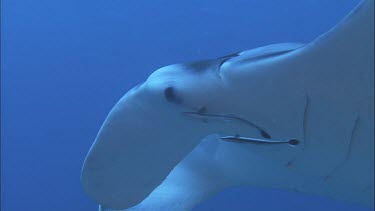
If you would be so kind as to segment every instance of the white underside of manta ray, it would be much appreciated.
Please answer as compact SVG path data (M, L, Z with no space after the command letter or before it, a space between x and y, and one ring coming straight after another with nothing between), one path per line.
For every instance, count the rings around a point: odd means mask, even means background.
M190 210L204 200L227 187L243 185L291 190L320 195L373 207L374 199L374 24L374 0L365 0L334 28L307 45L295 44L276 44L211 60L166 66L156 71L142 84L132 89L117 103L108 116L87 156L82 171L81 180L86 193L102 206L102 210Z

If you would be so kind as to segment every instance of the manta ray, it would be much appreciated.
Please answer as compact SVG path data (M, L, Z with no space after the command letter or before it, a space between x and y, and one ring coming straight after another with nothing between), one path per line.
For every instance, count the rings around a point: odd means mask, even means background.
M86 193L99 204L101 210L191 210L198 204L226 188L234 186L248 186L280 189L324 196L331 198L372 207L374 202L374 20L374 0L364 0L351 13L332 29L308 44L292 43L274 44L213 59L165 66L152 73L146 81L127 92L112 109L103 124L85 160L81 174L81 182Z

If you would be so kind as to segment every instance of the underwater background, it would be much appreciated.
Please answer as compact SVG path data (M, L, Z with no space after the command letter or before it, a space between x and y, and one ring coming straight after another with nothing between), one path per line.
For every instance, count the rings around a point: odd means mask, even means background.
M330 29L354 7L360 0L216 0L197 0L183 1L161 0L144 1L130 0L1 0L1 7L1 211L86 211L97 210L97 205L84 194L79 180L82 163L104 119L113 106L129 89L143 81L156 69L169 64L218 57L243 50L280 42L308 42ZM346 211L368 211L372 209L316 196L273 190L254 188L232 188L215 196L197 207L194 211L254 210L323 211L337 210Z

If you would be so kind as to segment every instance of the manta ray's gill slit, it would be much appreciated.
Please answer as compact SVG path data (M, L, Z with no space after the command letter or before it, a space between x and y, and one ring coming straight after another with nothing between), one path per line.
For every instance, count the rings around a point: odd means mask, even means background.
M248 120L245 119L232 114L211 113L207 113L206 111L206 107L201 107L198 111L194 111L184 112L184 114L192 116L204 117L211 118L216 118L226 120L234 120L248 125L258 130L263 138L270 139L271 137L271 135L263 129L257 125Z
M305 106L303 116L303 123L302 121L303 127L303 137L304 145L302 149L305 149L307 144L306 138L307 128L306 130L307 126L307 117L310 106L310 99L308 93L306 93L305 100Z
M357 115L352 128L351 133L349 140L348 147L347 151L343 160L337 165L324 177L324 181L326 181L330 179L341 167L345 165L345 163L349 160L351 153L354 136L356 129L357 131L359 119L359 115L357 113Z
M308 112L310 109L310 100L309 96L306 91L305 100L305 104L303 114L302 124L303 134L303 146L301 147L302 151L306 149L306 143L307 123ZM284 165L287 167L291 167L294 163L296 160L298 155L296 156L290 160Z
M359 120L359 116L357 113L357 116L354 122L354 124L351 132L351 136L349 141L348 148L345 159L345 161L349 159L351 154L352 147L354 136L355 133L358 128Z

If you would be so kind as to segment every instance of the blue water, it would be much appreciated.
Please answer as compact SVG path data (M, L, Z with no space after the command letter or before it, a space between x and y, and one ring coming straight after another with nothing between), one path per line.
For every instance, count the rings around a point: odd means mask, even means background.
M90 1L64 0L1 0L2 34L1 123L1 180L1 210L6 211L76 211L97 210L97 205L83 193L79 179L81 166L85 156L109 110L126 91L143 80L157 68L172 63L222 56L234 52L273 43L293 41L308 42L332 27L357 4L360 0L225 0L209 1L193 0L187 1L157 0L149 1L127 0L94 0ZM318 197L286 192L251 188L239 188L221 193L195 209L196 211L213 210L321 210L369 211L370 209Z

